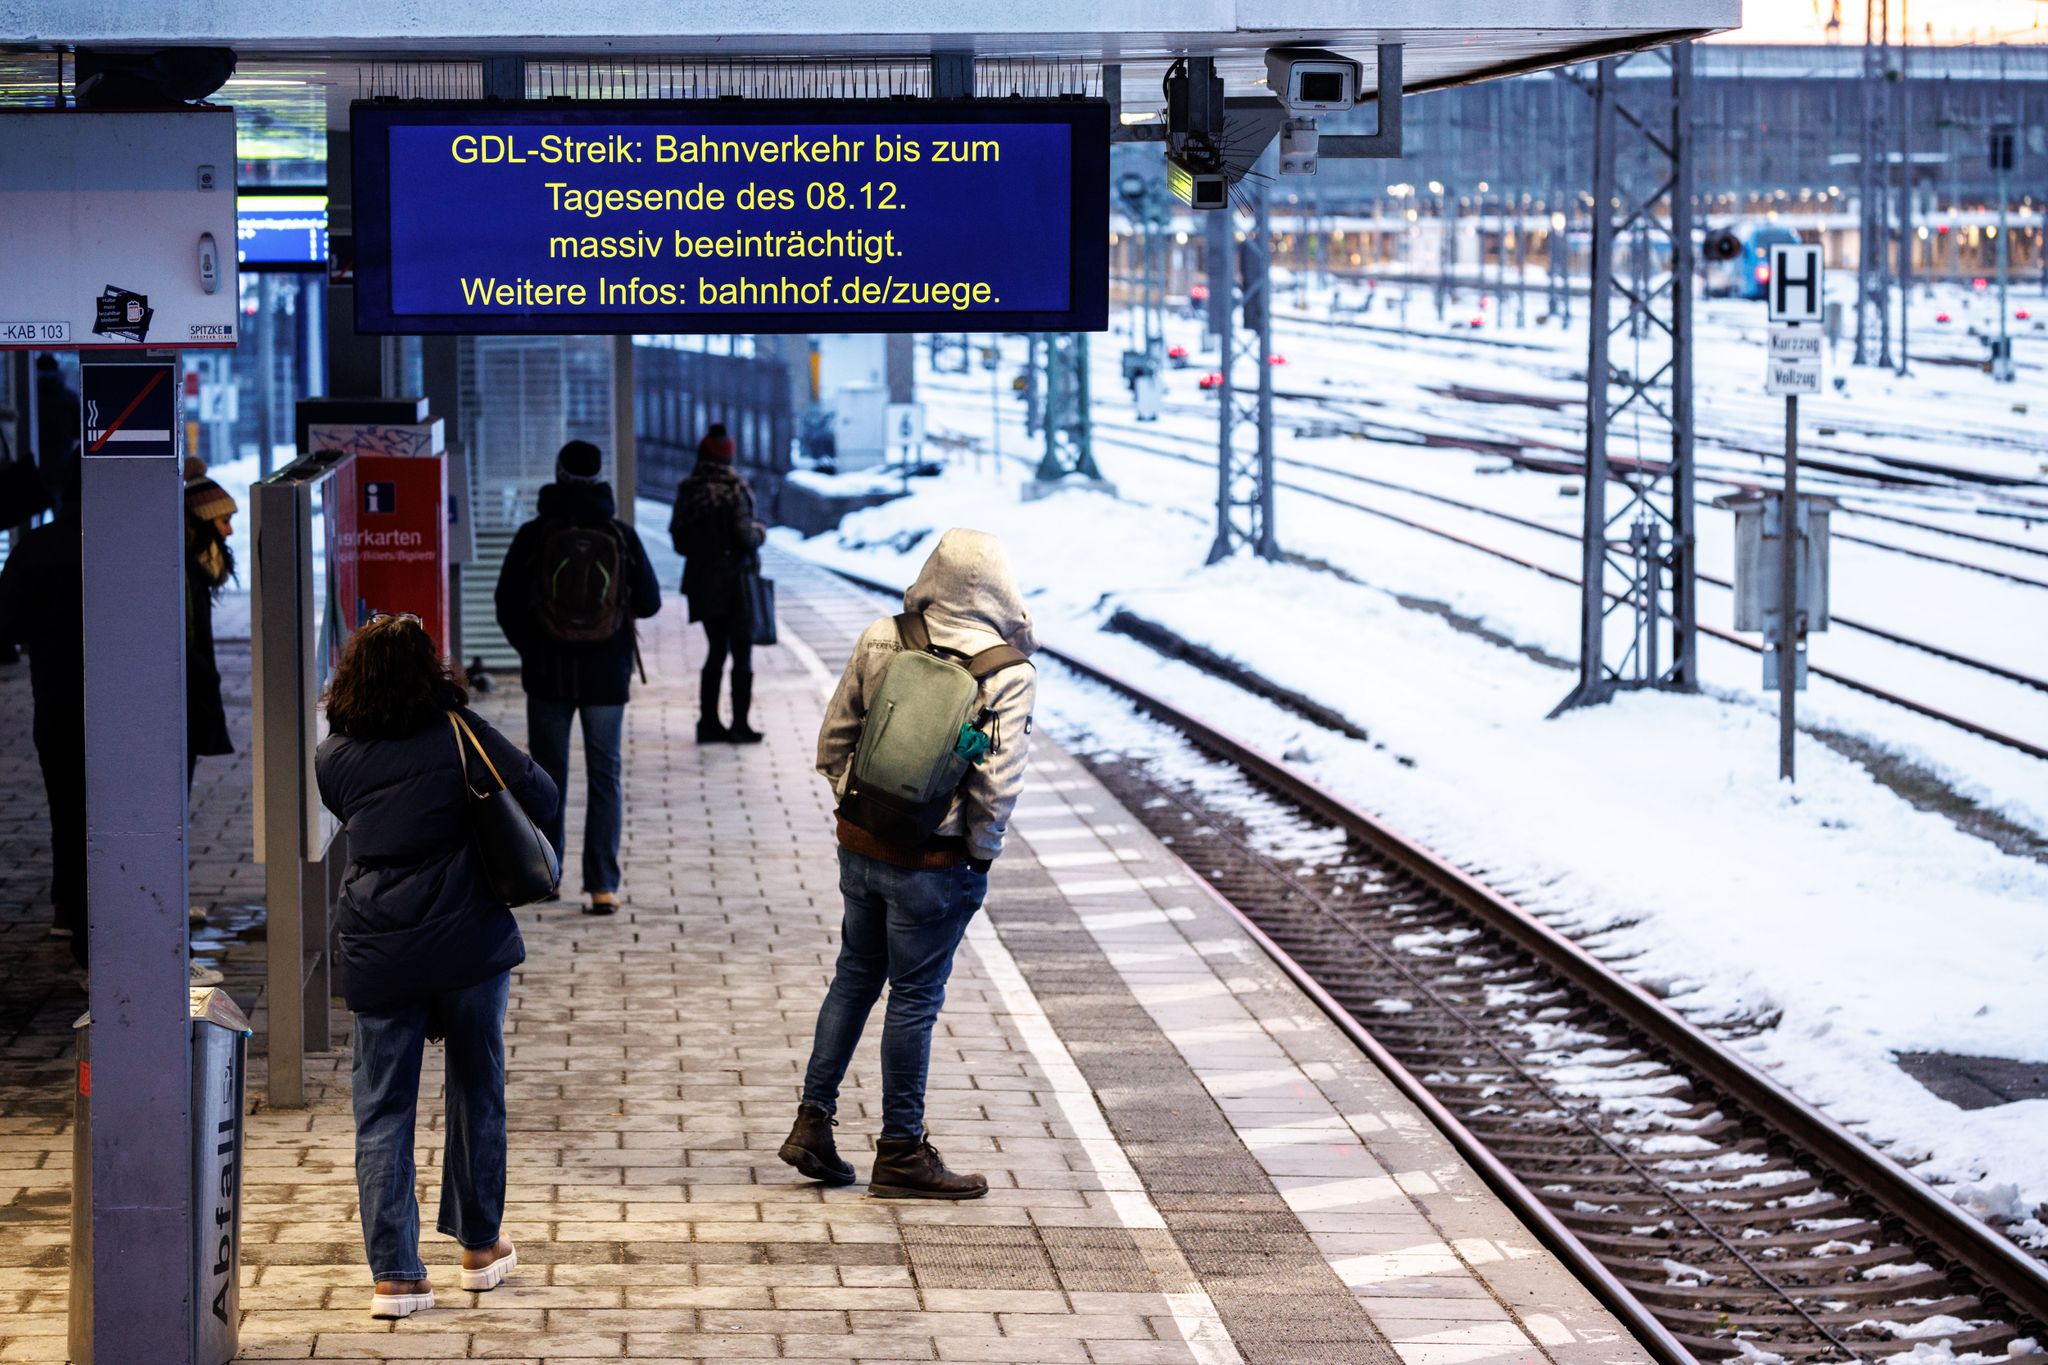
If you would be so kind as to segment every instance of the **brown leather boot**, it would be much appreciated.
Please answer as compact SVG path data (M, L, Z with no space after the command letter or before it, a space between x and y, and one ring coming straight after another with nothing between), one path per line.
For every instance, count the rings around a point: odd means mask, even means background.
M868 1192L874 1198L962 1200L983 1197L988 1189L986 1178L979 1174L962 1175L951 1171L926 1136L915 1139L879 1139Z
M832 1132L835 1121L821 1106L807 1102L800 1104L797 1118L788 1137L779 1150L780 1159L811 1179L835 1186L850 1184L856 1179L855 1169L838 1155Z

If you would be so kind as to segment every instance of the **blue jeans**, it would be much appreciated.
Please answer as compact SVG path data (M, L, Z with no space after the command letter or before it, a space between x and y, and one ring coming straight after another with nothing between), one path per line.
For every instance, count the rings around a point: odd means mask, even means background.
M924 1135L923 1116L932 1029L942 1005L957 946L986 895L987 876L966 866L940 870L906 870L842 848L839 853L844 911L841 946L833 979L819 1011L813 1049L806 1072L802 1099L835 1113L839 1089L867 1019L885 984L890 988L882 1041L883 1139L916 1139Z
M477 985L440 995L391 1013L356 1014L352 1069L353 1108L356 1127L356 1172L365 1247L375 1281L417 1281L427 1277L419 1256L419 1219L415 1191L414 1135L425 1040L430 1030L446 1037L446 1130L438 1230L471 1251L495 1247L499 1236L506 1188L507 1146L503 1029L510 973L502 973Z
M618 891L621 880L619 857L623 815L622 751L624 705L595 705L547 700L530 695L526 698L530 754L563 794L554 816L541 827L566 863L565 826L568 797L567 776L571 725L580 712L587 780L586 822L582 858L583 889L587 893Z

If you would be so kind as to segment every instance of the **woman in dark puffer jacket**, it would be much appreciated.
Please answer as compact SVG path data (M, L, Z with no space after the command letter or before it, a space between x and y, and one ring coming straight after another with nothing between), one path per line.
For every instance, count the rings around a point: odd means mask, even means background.
M523 942L513 913L491 893L470 839L469 781L450 716L464 720L521 806L539 824L554 815L559 793L544 771L466 705L467 697L415 616L377 616L351 638L325 697L330 734L317 750L316 775L323 804L347 826L349 860L337 915L337 961L346 1002L355 1016L352 1083L360 1214L375 1287L371 1316L398 1319L434 1304L419 1253L413 1148L424 1042L446 1037L447 1131L438 1230L462 1245L462 1288L494 1289L517 1263L511 1242L501 1236L507 1157L503 1028L511 970L525 959Z
M707 639L707 657L700 673L700 718L697 728L698 742L759 743L763 737L750 726L752 624L746 588L748 576L759 573L758 548L765 542L765 529L755 516L755 506L748 482L733 466L735 447L723 424L712 424L699 444L696 466L677 488L670 526L674 549L686 558L682 589L688 601L690 620L703 623ZM728 728L718 716L722 674L729 653L732 664L733 724Z

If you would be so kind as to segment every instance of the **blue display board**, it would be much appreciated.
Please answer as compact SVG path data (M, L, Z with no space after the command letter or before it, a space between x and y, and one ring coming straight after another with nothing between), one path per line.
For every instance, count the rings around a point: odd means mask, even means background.
M372 333L758 332L1099 330L1107 325L1108 107L1100 102L731 102L710 103L353 105L357 330Z
M328 265L328 199L324 193L303 191L282 193L244 188L237 195L237 253L239 263L246 269L303 270L325 270Z

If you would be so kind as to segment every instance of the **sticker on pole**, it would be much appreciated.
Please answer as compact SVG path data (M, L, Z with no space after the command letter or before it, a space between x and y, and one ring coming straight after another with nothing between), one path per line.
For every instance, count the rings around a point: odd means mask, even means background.
M1821 247L1817 244L1797 243L1769 245L1767 293L1768 321L1773 324L1787 323L1818 324L1824 319L1824 270Z

